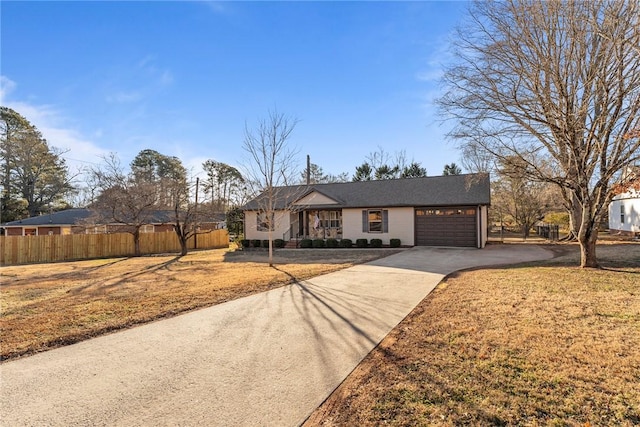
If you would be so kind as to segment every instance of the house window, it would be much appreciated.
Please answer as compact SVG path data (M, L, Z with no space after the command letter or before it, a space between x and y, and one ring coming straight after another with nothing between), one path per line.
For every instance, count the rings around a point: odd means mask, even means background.
M340 228L341 226L341 211L329 211L329 228Z
M268 219L267 213L265 212L258 212L257 217L257 231L269 231L269 229L274 230L274 213L272 212L270 216L270 222Z
M365 233L388 233L388 210L372 209L370 210L363 210L362 213L363 227L362 231Z
M477 214L475 208L459 208L461 209L453 208L446 209L416 209L416 216L431 216L438 215L436 216L451 215L464 215L469 216Z
M620 220L621 224L624 224L625 222L625 213L624 204L621 204L620 207Z
M369 232L382 232L382 210L371 210L368 212Z

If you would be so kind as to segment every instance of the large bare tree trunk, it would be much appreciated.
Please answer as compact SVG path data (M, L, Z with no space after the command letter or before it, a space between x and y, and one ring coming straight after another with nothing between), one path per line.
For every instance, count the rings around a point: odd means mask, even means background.
M580 266L584 268L599 268L596 255L596 245L598 237L599 228L598 226L601 216L598 212L598 205L592 203L586 202L580 206L581 214L578 236L578 241L580 245L581 253L581 259Z
M599 268L599 265L597 261L596 251L596 247L598 232L597 227L593 228L582 226L578 238L581 254L580 263L580 267Z
M581 222L581 211L579 206L577 202L574 202L574 204L568 207L569 219L569 232L565 240L570 241L574 241L578 240L578 236Z

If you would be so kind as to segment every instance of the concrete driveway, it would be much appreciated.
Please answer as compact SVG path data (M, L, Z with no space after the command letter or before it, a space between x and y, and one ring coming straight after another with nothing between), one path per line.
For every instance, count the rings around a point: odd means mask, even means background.
M379 342L450 272L475 266L513 263L551 258L552 253L531 245L495 245L484 249L414 248L386 258L277 289L14 361L0 365L0 423L4 426L187 426L191 425L222 426L296 426L304 421Z

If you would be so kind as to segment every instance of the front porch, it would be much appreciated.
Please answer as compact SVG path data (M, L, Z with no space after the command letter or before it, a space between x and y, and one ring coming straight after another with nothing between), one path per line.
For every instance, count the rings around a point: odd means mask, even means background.
M286 242L286 247L290 248L299 246L299 242L304 239L342 239L343 235L342 222L342 210L324 210L314 209L312 210L302 210L290 213L290 227L283 235L282 239Z

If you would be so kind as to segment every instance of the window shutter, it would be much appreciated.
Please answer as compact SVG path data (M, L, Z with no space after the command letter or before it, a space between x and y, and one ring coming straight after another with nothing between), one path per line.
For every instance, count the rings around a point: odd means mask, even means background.
M383 233L388 233L388 210L383 210L382 213L382 229Z
M368 215L367 210L362 210L362 232L367 233L368 231Z

